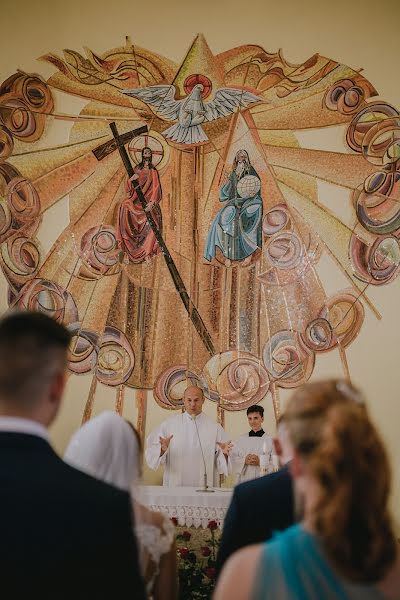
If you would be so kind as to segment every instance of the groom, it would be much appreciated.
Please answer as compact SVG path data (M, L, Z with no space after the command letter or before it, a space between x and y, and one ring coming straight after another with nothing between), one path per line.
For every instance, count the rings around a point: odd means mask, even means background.
M59 409L66 379L65 372L70 335L64 327L43 314L26 312L12 314L0 320L0 533L1 596L5 598L16 599L39 598L43 600L70 600L124 598L145 599L145 592L139 572L136 544L132 534L132 512L128 495L86 475L65 464L49 445L47 428L54 421Z

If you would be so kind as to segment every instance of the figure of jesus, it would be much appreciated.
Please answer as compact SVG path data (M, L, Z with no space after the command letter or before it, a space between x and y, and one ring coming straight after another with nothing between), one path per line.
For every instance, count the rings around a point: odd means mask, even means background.
M159 205L162 197L162 189L158 172L152 161L152 150L148 147L143 147L141 161L135 168L132 179L136 179L140 185L147 203L146 210L144 211L132 182L128 179L126 186L127 196L120 205L118 214L117 237L120 249L124 251L126 262L139 263L149 260L160 251L155 235L145 213L150 211L161 233L162 217Z
M163 464L164 470L163 485L171 487L180 486L196 486L203 485L204 479L204 462L205 462L208 485L218 485L218 474L228 475L232 469L229 455L232 445L223 428L202 412L204 401L203 390L195 386L190 386L185 390L183 399L185 412L170 418L163 422L158 429L152 432L147 439L145 457L149 467L156 471Z

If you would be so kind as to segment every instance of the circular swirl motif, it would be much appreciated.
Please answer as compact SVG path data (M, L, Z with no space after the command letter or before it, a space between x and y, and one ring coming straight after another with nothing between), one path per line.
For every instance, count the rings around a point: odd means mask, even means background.
M399 116L397 109L387 103L379 102L368 105L357 113L351 122L348 128L346 138L347 142L351 149L359 153L363 151L364 143L364 139L366 135L372 128L379 127L386 119ZM364 155L368 160L368 151L365 151ZM371 161L375 164L381 164L383 163ZM384 143L381 152L385 146Z
M359 239L357 236L353 235L350 244L350 255L353 268L358 278L368 283L375 285L382 285L388 283L398 275L400 263L400 249L399 240L393 236L378 237L372 245L373 246L369 246Z
M290 225L290 215L286 205L282 204L276 206L265 214L262 227L263 229L263 233L267 236L271 236L277 233L289 225Z
M82 237L80 250L79 254L86 266L98 273L103 275L109 271L109 269L118 263L120 251L118 247L118 243L116 237L115 228L111 226L102 226L101 228L95 227L88 230Z
M400 116L392 118L388 118L376 124L369 129L364 136L362 150L364 157L370 162L379 166L389 165L397 162L400 157Z
M12 279L14 283L25 283L26 280L34 277L39 267L40 259L40 252L37 240L23 236L15 236L8 239L7 243L1 246L1 255L5 265L8 269L7 277Z
M14 146L14 141L12 136L8 130L3 126L0 125L0 161L5 160L12 154Z
M116 328L111 326L106 326L103 336L101 338L97 357L96 374L98 380L104 384L110 386L117 386L126 382L129 378L133 370L135 362L134 353L132 348L127 338L123 332Z
M364 186L354 191L353 196L353 201L355 206L357 217L362 226L369 231L381 235L395 232L400 226L400 171L390 172L378 171L366 179Z
M274 267L285 270L293 269L295 267L299 264L303 256L303 245L296 233L289 231L285 231L275 235L274 237L267 242L265 251L267 257Z
M363 88L357 85L351 79L344 79L334 84L327 92L325 96L325 104L328 109L332 110L336 110L342 114L346 115L355 113L364 101L365 92L364 92Z
M81 327L81 323L77 322L67 326L71 334L71 340L68 355L68 366L69 370L78 375L87 373L94 370L97 362L98 344L98 334L92 331L83 329Z
M16 137L28 142L32 142L38 140L41 136L44 130L45 124L45 114L51 114L54 106L53 99L49 88L46 83L39 78L35 76L16 73L9 78L2 84L1 89L3 93L0 98L0 118L8 130Z
M0 244L4 242L12 233L10 230L12 223L12 215L7 203L3 202L0 198Z
M261 401L269 391L269 377L260 360L248 352L229 351L224 353L213 356L205 365L202 374L210 398L219 402L223 408L229 411L242 410Z
M24 222L29 221L37 217L40 212L40 203L39 196L31 181L23 177L15 177L9 182L7 192L7 198L8 204L13 215L19 222Z
M30 107L36 111L44 113L51 113L53 110L54 104L50 89L47 84L38 77L30 75L23 75L17 77L14 86L15 95L21 96Z
M192 370L188 369L186 365L176 365L165 370L157 379L154 385L154 396L157 403L163 408L170 410L175 410L183 407L183 397L186 387L190 384L202 387L199 376Z
M336 337L328 320L320 317L309 322L304 332L301 336L301 339L309 351L310 349L314 352L325 352L334 348L337 343Z
M34 139L38 139L43 131L43 128L40 128L40 135L38 135L37 125L37 121L27 105L22 99L15 98L13 94L5 94L0 100L0 116L5 126L15 137L29 141L33 141ZM42 117L42 115L37 115Z
M311 375L314 366L315 356L313 352L306 351L301 343L297 332L288 330L284 330L274 334L270 340L265 344L263 351L263 361L266 368L269 373L278 386L286 388L296 387L307 381Z
M339 293L328 299L325 305L321 311L320 316L329 322L342 347L347 347L353 341L360 331L364 318L364 308L352 290Z
M2 195L7 193L7 187L11 180L16 177L21 177L21 173L12 165L6 162L0 162L0 194Z
M29 282L22 288L17 301L17 305L21 308L44 313L59 322L67 325L78 321L78 311L74 300L71 294L60 285L48 280L37 278Z

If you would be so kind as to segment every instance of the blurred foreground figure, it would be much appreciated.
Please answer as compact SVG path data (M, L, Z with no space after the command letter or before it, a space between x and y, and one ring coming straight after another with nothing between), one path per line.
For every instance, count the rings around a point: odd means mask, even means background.
M52 449L48 441L47 429L57 415L65 385L67 354L70 338L69 332L60 324L40 313L21 312L11 314L0 321L0 551L2 597L15 599L40 598L44 600L131 598L145 599L145 592L139 569L136 545L132 532L132 514L129 495L78 471L63 462Z
M390 471L388 459L383 443L369 417L361 396L353 387L343 381L329 381L305 385L295 392L282 419L282 423L287 430L286 442L293 457L290 463L290 469L294 483L296 506L301 513L302 521L274 537L271 542L242 549L231 557L221 575L214 600L231 600L250 597L256 600L267 598L291 600L302 598L309 600L323 599L376 600L399 598L400 578L400 559L388 509L390 486Z

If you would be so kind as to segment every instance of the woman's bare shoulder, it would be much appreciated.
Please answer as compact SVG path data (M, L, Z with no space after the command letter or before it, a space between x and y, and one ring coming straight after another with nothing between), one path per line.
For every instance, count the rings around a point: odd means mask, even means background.
M389 571L384 579L379 583L377 587L384 595L389 600L399 600L400 598L400 547L396 559L393 565Z
M244 548L238 551L231 556L225 565L220 576L214 598L214 600L239 600L243 598L250 597L256 576L263 546L261 545L253 545Z

